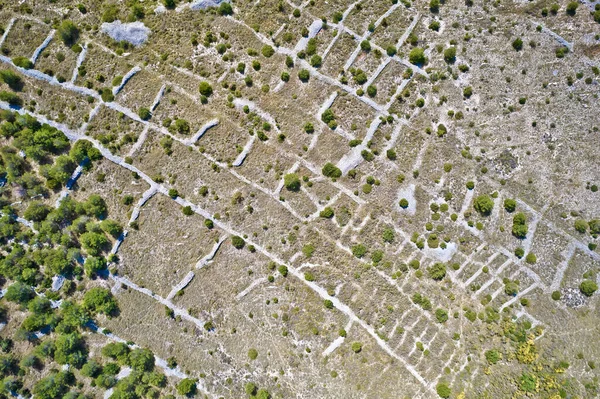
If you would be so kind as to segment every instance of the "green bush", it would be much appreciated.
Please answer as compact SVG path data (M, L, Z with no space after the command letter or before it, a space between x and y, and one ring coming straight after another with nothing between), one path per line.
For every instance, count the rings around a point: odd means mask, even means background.
M367 94L371 97L375 97L377 94L377 88L375 86L371 85L370 84L367 88Z
M353 342L351 346L352 351L355 353L360 353L362 350L362 343L358 342Z
M512 234L516 237L522 239L526 237L528 229L526 222L526 215L520 212L513 217L513 221Z
M537 262L537 258L536 255L530 252L531 253L528 253L525 259L528 264L534 264Z
M30 69L34 67L33 63L29 58L21 56L17 56L12 59L12 62L17 66L26 69Z
M442 382L438 383L436 387L436 391L439 396L440 397L445 399L450 397L452 393L451 389L450 389L446 383Z
M362 244L357 244L352 247L352 249L351 249L354 256L360 259L361 258L366 254L367 250L367 248Z
M521 38L516 38L512 43L513 48L517 51L518 51L522 50L523 46L523 42Z
M245 245L245 241L242 237L235 235L237 236L232 236L231 239L232 245L237 249L242 249Z
M254 348L250 348L248 352L248 357L252 360L256 360L258 356L258 351Z
M399 202L399 206L404 209L406 209L409 205L409 203L407 199L405 198L401 198Z
M138 116L143 120L146 121L150 119L152 115L151 116L151 111L147 108L141 107L138 112Z
M301 69L298 73L298 77L301 81L305 83L308 82L308 81L310 77L310 73L309 71L305 69Z
M441 308L437 308L439 309L436 309L435 314L436 318L439 323L445 323L448 319L448 315L447 311Z
M274 55L275 51L272 46L268 45L264 45L261 50L261 52L263 56L268 58Z
M582 234L587 232L588 227L588 223L584 220L582 219L578 219L574 222L574 226L575 230Z
M491 364L495 364L500 360L502 359L502 354L498 351L494 349L485 352L485 356L487 361Z
M573 2L569 2L566 8L566 14L572 16L574 16L579 5L580 4L576 1L571 1Z
M580 290L584 295L589 297L593 295L598 288L597 284L594 281L590 280L585 280L581 282L580 286Z
M326 207L320 212L319 216L322 218L330 219L334 216L334 212L332 208L330 207Z
M551 295L551 298L556 301L557 301L561 299L561 295L560 291L553 291Z
M333 178L335 179L341 177L342 173L340 169L338 168L333 164L329 162L323 166L322 170L322 174L327 177Z
M437 262L430 266L427 271L430 277L431 278L438 281L443 279L445 277L446 273L446 265L442 263L438 262Z

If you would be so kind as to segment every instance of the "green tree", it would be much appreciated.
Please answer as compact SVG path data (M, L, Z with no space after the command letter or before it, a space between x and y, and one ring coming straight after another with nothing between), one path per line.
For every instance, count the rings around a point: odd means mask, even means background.
M103 231L112 236L115 238L119 237L122 234L123 230L122 226L116 221L111 219L105 219L100 223L100 227L101 227Z
M224 1L220 3L218 10L219 15L224 16L232 15L233 13L233 9L230 3L225 1Z
M428 273L430 277L431 278L438 281L443 279L445 277L446 273L446 266L444 263L436 262L427 269Z
M62 398L68 391L70 386L74 381L72 374L68 372L55 372L39 380L34 386L33 392L36 398L43 399L53 399Z
M284 177L284 184L287 190L291 191L296 192L300 190L301 184L299 176L295 173L289 173L291 174L286 174Z
M482 215L486 216L490 214L493 208L494 204L494 201L488 196L486 195L482 195L477 197L474 201L474 209Z
M522 50L523 46L523 42L521 38L516 38L512 43L513 48L517 51L518 51Z
M98 256L107 245L109 242L105 235L100 233L92 232L88 232L80 235L80 241L83 247L89 255L94 256Z
M444 61L449 64L453 64L455 62L456 58L456 48L455 46L451 46L444 51Z
M506 199L505 199L503 204L506 211L510 213L514 212L516 208L516 201L513 199L508 198Z
M367 253L367 247L362 244L357 244L352 247L352 249L351 249L354 256L360 259L361 258Z
M410 51L409 56L409 61L413 64L418 65L416 66L421 66L427 63L427 59L425 56L424 51L423 49L419 47L415 47Z
M512 232L515 237L522 239L526 237L528 229L526 222L527 220L525 214L518 212L513 218L513 223Z
M90 276L94 276L101 271L105 269L107 265L105 257L100 257L88 256L85 261L84 268L86 275Z
M200 94L207 97L211 96L213 92L213 88L212 87L208 82L204 81L201 81L199 85L199 90Z
M333 164L329 162L323 166L322 170L322 174L327 177L333 178L337 178L341 177L342 173L340 169L338 168Z
M193 380L189 378L183 378L177 385L177 391L180 395L189 397L194 396L197 390L196 384L195 380Z
M245 245L245 241L242 237L238 236L232 236L231 239L232 245L237 249L242 249Z
M435 314L437 321L441 323L445 323L448 319L448 315L447 311L441 308L437 308L439 309L436 309Z
M581 219L577 219L576 221L575 219L574 226L575 230L582 234L587 232L588 227L588 223L585 220Z
M38 201L32 201L28 207L25 211L23 215L25 219L36 222L40 222L46 219L47 215L52 211L51 207Z
M301 69L298 73L298 77L301 81L305 83L308 82L308 81L310 77L310 73L309 71L305 69Z
M85 348L85 342L81 335L77 333L70 333L68 334L62 334L57 336L55 343L56 347L54 355L55 361L59 364L68 364L79 368L86 362L87 356L87 352Z
M94 287L86 292L83 298L83 307L93 313L100 313L108 315L114 314L118 310L118 306L116 300L110 291L107 289L99 287Z
M22 78L12 70L4 69L6 70L0 70L0 81L8 85L11 89L15 91L21 91L23 84Z
M155 358L152 352L148 349L143 348L133 349L129 355L129 364L134 370L138 371L151 372L154 368Z
M35 294L31 287L21 282L17 281L8 287L5 296L6 300L17 303L22 304L27 304L30 300L34 298Z
M142 120L146 121L150 119L152 115L150 110L147 108L143 107L139 109L138 114L138 115Z

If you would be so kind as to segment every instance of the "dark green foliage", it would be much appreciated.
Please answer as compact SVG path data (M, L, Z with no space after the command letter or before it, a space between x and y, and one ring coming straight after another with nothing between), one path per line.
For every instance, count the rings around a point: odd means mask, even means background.
M98 257L90 256L85 259L84 268L86 275L90 276L94 276L101 271L105 269L107 265L105 257Z
M489 350L485 352L485 356L487 361L491 364L495 364L500 360L502 359L502 354L498 351L494 349L493 350Z
M575 219L574 226L575 230L582 234L586 233L588 228L588 224L585 220L581 219L577 219L576 221Z
M100 233L92 232L88 232L80 235L80 241L83 247L89 255L98 256L107 246L109 242L105 235Z
M447 311L441 308L437 308L439 309L436 309L435 314L436 318L439 323L445 323L448 319L448 315Z
M283 265L280 265L278 268L278 272L284 277L286 277L288 274L288 270L287 266Z
M298 78L303 82L308 82L310 75L309 71L305 69L301 69L298 73Z
M94 161L100 159L102 156L99 150L95 148L91 142L86 140L78 140L72 147L69 153L69 155L75 163L79 164L86 160Z
M119 237L122 234L123 230L122 226L116 221L111 219L105 219L100 223L100 227L101 227L103 231L112 236L115 238Z
M28 207L25 211L23 215L25 219L36 222L40 222L46 219L47 215L52 211L52 208L40 202L36 201L32 201Z
M124 343L118 342L110 343L102 348L102 355L106 356L119 361L119 363L123 364L128 361L128 357L130 350L128 346Z
M74 384L74 378L71 372L65 371L63 372L53 373L39 380L35 385L33 391L36 398L43 399L55 399L63 397L63 395L67 393L70 385Z

